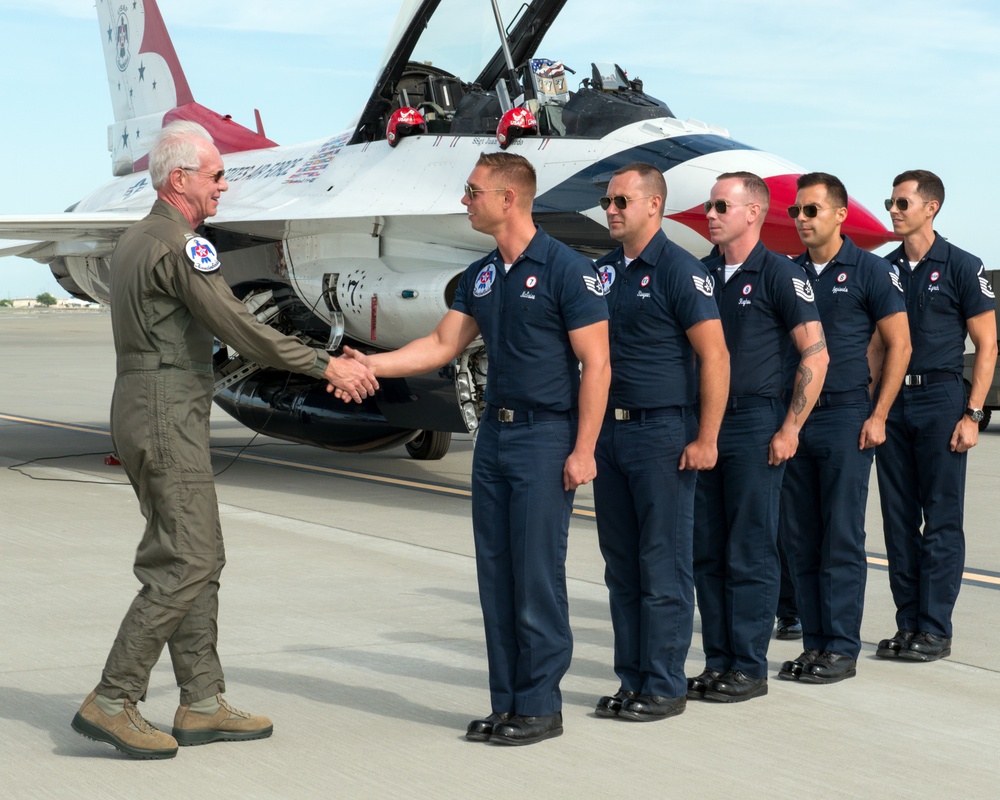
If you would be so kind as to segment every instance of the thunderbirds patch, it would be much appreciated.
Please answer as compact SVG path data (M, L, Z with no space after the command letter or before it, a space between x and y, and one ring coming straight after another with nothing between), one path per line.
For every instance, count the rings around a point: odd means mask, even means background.
M187 241L185 248L187 254L196 270L206 273L210 273L219 269L221 265L215 248L209 241L201 237L194 237Z

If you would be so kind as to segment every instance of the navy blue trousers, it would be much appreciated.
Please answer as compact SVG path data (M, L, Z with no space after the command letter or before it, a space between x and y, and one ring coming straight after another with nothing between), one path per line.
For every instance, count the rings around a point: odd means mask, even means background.
M575 443L576 422L568 421L502 423L484 418L478 433L473 462L472 481L473 525L480 599L484 619L492 710L534 716L551 714L561 710L562 702L559 683L571 663L572 647L565 569L569 521L575 492L563 490L563 466Z
M964 412L966 399L963 385L957 375L954 381L914 387L903 387L887 418L887 441L877 448L876 463L891 590L897 610L896 621L898 629L927 632L940 636L952 637L952 612L959 593L965 559L965 542L963 525L967 454L950 452L949 445L955 424Z
M692 553L695 471L680 471L677 466L684 447L696 435L695 417L678 409L675 415L628 421L605 420L596 451L598 473L594 485L599 544L606 563L605 580L609 590L611 618L615 637L614 668L624 690L667 697L679 697L686 694L685 660L691 643L694 609Z
M857 403L814 409L800 432L798 452L787 464L782 493L782 524L797 593L804 648L830 651L857 659L861 649L861 627L867 571L864 525L869 481L874 449L858 450L858 442L862 426L870 413L870 403Z
M780 580L780 566L777 546L780 494L785 465L771 466L767 464L769 443L784 418L785 408L776 400L769 406L728 411L719 435L719 460L715 469L698 473L695 506L694 573L707 667L718 671L738 670L755 679L767 676L767 652L772 632Z

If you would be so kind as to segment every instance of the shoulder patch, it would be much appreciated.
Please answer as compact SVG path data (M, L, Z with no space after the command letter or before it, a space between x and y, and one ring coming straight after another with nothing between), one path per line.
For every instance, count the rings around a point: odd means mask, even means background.
M221 265L217 252L214 247L208 240L201 237L193 237L186 242L185 250L195 269L200 272L211 273L219 269Z
M988 298L995 299L995 295L992 287L986 275L985 265L981 265L978 273L978 277L981 293Z
M811 283L807 280L792 278L791 280L794 288L795 294L801 299L807 302L814 303L814 293Z
M603 283L603 276L599 275L582 275L583 281L588 291L600 297L604 297L605 293Z
M713 297L714 282L711 276L701 277L697 275L692 275L692 279L696 290L708 297Z
M905 293L899 277L897 273L890 271L888 274L891 281L900 293Z

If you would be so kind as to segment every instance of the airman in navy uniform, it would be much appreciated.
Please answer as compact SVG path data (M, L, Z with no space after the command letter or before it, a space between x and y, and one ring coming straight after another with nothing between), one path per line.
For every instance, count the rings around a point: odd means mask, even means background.
M832 683L854 676L861 647L861 627L867 571L864 521L874 448L885 440L885 421L905 374L911 351L902 285L883 259L857 247L840 229L848 214L848 193L840 179L825 173L808 173L798 177L796 203L787 209L807 250L795 260L803 277L811 283L823 324L830 360L823 390L800 433L799 448L786 467L781 500L782 523L795 582L803 631L804 652L796 659L784 662L778 677L808 683ZM868 358L869 346L877 329L881 343L877 402L872 405L869 387L872 377Z
M729 357L709 272L699 261L668 239L661 230L667 189L662 173L655 166L637 162L616 170L600 203L607 213L609 232L622 245L598 262L609 306L612 378L609 406L597 445L597 476L594 483L596 518L615 635L614 668L621 682L619 692L599 699L596 714L644 722L661 719L683 712L687 700L684 664L690 644L694 612L692 549L696 470L713 468L717 457L717 439L728 395ZM700 417L694 414L700 386Z
M997 355L995 296L982 260L951 244L934 230L934 221L944 201L944 185L938 176L926 170L911 170L895 177L891 199L886 200L895 233L903 237L902 245L886 257L903 285L913 350L903 386L887 417L885 442L877 450L876 463L891 588L896 608L896 635L878 642L877 656L927 662L950 655L953 635L952 614L960 588L965 559L964 498L968 450L977 444L983 403L993 378ZM972 387L967 397L962 383L966 335L975 347Z
M480 596L486 635L492 714L468 724L467 739L514 745L532 744L563 733L559 684L570 664L572 649L565 570L568 529L575 489L596 476L594 450L606 407L610 377L607 305L594 263L553 239L533 223L531 213L536 184L535 170L524 157L508 153L482 154L469 178L463 200L473 229L494 237L498 247L462 275L452 307L432 333L393 352L357 356L385 378L419 374L452 361L481 333L489 359L485 408L476 440L472 478L473 528Z
M688 697L735 703L767 694L767 657L781 577L777 543L781 483L786 463L798 448L798 434L819 394L829 360L811 285L787 258L768 252L758 239L769 204L769 190L761 178L747 171L720 175L705 205L711 240L720 247L721 255L709 264L715 277L715 291L731 361L730 390L718 443L717 467L698 474L695 507L694 572L707 668L688 682ZM789 346L801 353L795 383L787 407L781 396L785 387L783 369Z
M116 451L139 500L146 525L133 569L142 586L120 626L100 681L73 719L72 727L85 736L111 744L130 756L146 759L173 758L179 745L264 738L273 732L269 718L236 710L224 699L225 681L217 650L218 589L225 556L209 449L209 421L214 385L212 359L215 336L260 364L326 379L347 398L359 401L378 387L371 372L351 358L335 359L259 322L231 292L222 274L220 260L212 243L194 232L207 218L215 215L221 193L228 190L221 157L204 127L190 122L176 122L164 127L150 152L150 176L158 197L149 214L122 235L111 259L111 313L118 368L111 410L111 432ZM171 737L143 719L136 704L145 698L150 673L166 644L181 694Z

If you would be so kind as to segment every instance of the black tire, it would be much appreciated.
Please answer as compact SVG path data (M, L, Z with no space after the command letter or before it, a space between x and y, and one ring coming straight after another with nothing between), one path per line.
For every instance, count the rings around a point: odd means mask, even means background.
M452 432L429 431L423 430L416 437L405 445L407 452L414 460L438 460L444 457L449 450L452 437Z

